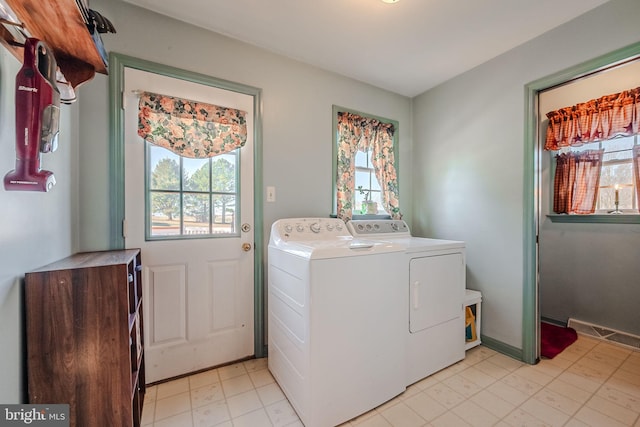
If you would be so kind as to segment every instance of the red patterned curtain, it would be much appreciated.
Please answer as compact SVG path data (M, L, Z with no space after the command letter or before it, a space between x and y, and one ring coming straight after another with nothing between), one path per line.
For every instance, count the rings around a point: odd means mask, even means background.
M640 145L633 146L633 166L635 178L636 190L636 197L638 201L638 209L640 212Z
M554 212L569 214L591 214L595 212L596 202L599 185L600 175L604 150L587 150L582 152L570 152L556 156L556 168L554 184Z
M547 113L548 125L544 150L557 150L564 147L577 146L593 142L610 139L617 136L630 136L636 134L640 131L640 87L609 95Z
M144 139L154 144L168 149L181 156L191 158L206 158L230 152L244 145L247 138L246 112L196 101L189 100L147 92L140 94L138 121L138 135Z

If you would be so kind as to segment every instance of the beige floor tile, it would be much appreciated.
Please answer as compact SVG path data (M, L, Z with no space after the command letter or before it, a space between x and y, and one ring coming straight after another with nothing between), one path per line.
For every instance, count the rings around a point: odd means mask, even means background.
M189 379L190 387L193 389L212 384L220 382L218 375L218 371L215 369L203 372L190 376L189 375Z
M187 412L180 414L176 415L157 421L152 425L155 427L193 427L192 414L191 412Z
M530 399L520 406L521 409L535 416L536 418L553 427L562 427L570 418L571 416L539 400L534 398L535 399Z
M527 378L517 373L519 371L515 371L515 372L507 376L498 382L503 383L525 394L530 397L536 393L544 386Z
M475 427L488 427L492 426L499 421L499 418L481 406L470 400L469 399L451 410L452 412L471 425Z
M495 354L485 360L510 371L514 371L519 368L526 365L524 363L508 356L498 353Z
M406 404L401 402L386 409L378 412L394 427L422 427L427 421L419 415Z
M207 427L216 426L223 422L231 420L230 414L225 400L221 400L195 409L193 411L193 417L194 427Z
M275 382L275 380L271 374L267 369L260 370L249 372L249 376L255 388L257 388Z
M254 411L253 411L233 419L232 422L234 427L269 427L273 425L263 407L259 409Z
M598 411L586 406L583 406L574 417L576 419L586 424L591 427L629 427L624 424L612 418Z
M528 399L531 396L501 381L497 381L486 389L509 403L513 404L514 406L518 406Z
M419 393L404 401L407 406L409 407L421 417L427 421L430 421L445 413L448 408L426 393Z
M498 380L497 379L476 368L477 364L459 373L458 375L472 382L481 388L487 387L494 382Z
M143 426L152 424L154 420L155 407L156 403L155 401L150 401L152 402L145 402L144 406L143 407L143 411L141 421L141 425Z
M445 380L442 382L458 393L462 395L466 398L469 398L473 395L480 391L482 388L471 381L464 377L458 374Z
M587 391L572 384L564 381L561 379L556 379L546 386L545 389L557 393L574 401L580 404L585 403L592 395L592 393Z
M288 426L294 422L299 421L299 417L293 408L287 400L284 400L277 402L270 405L265 408L267 414L273 425L273 426L278 427Z
M516 405L510 403L488 390L482 390L471 398L471 400L483 408L499 418L503 418L508 414L515 409Z
M602 382L597 382L590 378L588 378L582 375L581 372L571 372L568 370L559 375L558 379L562 381L570 384L590 394L596 392L599 387L601 386Z
M244 374L242 375L233 377L222 381L222 388L224 392L224 395L228 398L235 395L254 389L254 386L248 374Z
M257 388L256 390L263 405L267 406L278 401L286 399L286 397L276 382L268 385Z
M214 383L197 388L191 390L191 397L192 407L195 408L201 407L225 399L225 395L223 392L222 386L218 383Z
M638 416L638 411L625 408L599 396L596 395L585 404L585 407L593 409L607 416L620 422L625 425L632 425Z
M247 361L243 362L243 364L247 372L254 372L260 370L267 369L268 367L268 359L266 358L258 358L254 359L251 359Z
M557 392L551 390L547 387L538 392L533 398L555 409L560 411L569 416L575 414L582 404L572 399Z
M232 418L235 418L261 408L263 406L255 390L251 390L246 392L227 398L227 404Z
M352 421L352 425L359 427L393 427L383 416L377 413L375 413L360 422L356 422Z
M579 340L554 359L544 359L536 365L529 365L480 346L468 351L466 359L409 386L405 392L374 409L345 423L341 427L471 427L494 426L498 427L533 426L593 427L640 426L640 352L580 336ZM147 388L142 425L156 427L304 427L288 400L268 370L267 358L249 360Z
M613 403L635 412L640 413L640 397L628 394L618 389L613 385L609 383L605 383L598 391L596 395L601 397Z
M236 364L230 365L218 368L218 374L221 380L225 380L236 377L242 375L247 374L247 371L243 363L238 363Z
M449 409L461 403L465 400L465 397L448 386L446 384L440 383L424 391L424 392L442 405Z
M162 419L174 416L191 410L190 393L186 392L162 399L158 399L156 403L154 419L156 423Z
M490 357L490 359L486 359L474 365L473 367L478 370L492 377L497 380L503 378L507 375L513 371L497 364L492 362Z
M156 398L157 400L189 391L189 379L187 377L179 379L160 384L156 386L157 388Z
M434 427L474 427L465 421L453 412L450 411L437 418L430 423Z
M503 422L504 421L509 425L513 427L550 427L550 425L546 423L542 420L527 412L521 408L517 408L504 418Z

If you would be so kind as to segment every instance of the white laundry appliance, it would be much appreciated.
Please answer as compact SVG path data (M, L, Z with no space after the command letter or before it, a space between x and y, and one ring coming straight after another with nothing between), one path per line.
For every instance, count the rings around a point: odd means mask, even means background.
M385 240L403 246L405 253L403 268L407 273L407 280L403 285L404 290L408 295L408 318L405 322L405 332L407 351L407 370L406 383L409 385L465 358L465 332L464 310L465 288L465 242L416 237L412 237L408 226L404 220L352 220L347 225L352 235L359 239Z
M394 243L361 240L353 238L342 220L330 218L295 218L278 220L272 225L268 253L268 367L306 427L322 427L335 426L372 409L404 391L406 387L406 344L405 335L407 296L399 282L408 278L398 275L404 260L404 248Z

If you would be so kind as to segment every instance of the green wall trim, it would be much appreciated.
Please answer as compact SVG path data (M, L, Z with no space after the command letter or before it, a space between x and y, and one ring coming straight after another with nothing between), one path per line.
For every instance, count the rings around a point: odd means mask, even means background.
M482 345L500 353L504 354L511 357L515 359L524 361L523 356L522 350L492 338L482 335L481 334L481 339Z
M109 59L109 137L110 145L109 149L110 245L111 249L122 249L125 245L123 234L122 223L125 216L124 139L122 96L124 85L124 71L126 67L154 73L191 82L219 88L252 96L254 100L254 300L254 351L256 357L264 357L266 353L264 314L264 255L263 242L264 238L263 225L263 186L262 107L262 89L225 80L194 72L117 53L111 51Z
M525 86L525 111L524 170L524 200L523 207L524 219L523 242L524 246L523 297L522 361L533 364L538 360L540 352L539 347L539 330L538 285L537 281L538 263L537 241L540 211L539 191L540 187L540 148L538 142L538 126L540 115L538 108L538 93L563 84L569 81L590 75L640 58L640 42L638 42L532 82Z
M579 215L553 214L549 214L545 216L555 223L599 223L622 224L640 224L640 215L636 214L601 214Z

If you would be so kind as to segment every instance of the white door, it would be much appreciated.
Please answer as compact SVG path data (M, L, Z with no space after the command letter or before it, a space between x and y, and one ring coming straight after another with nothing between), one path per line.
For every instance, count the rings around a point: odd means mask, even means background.
M127 248L141 248L143 269L146 382L150 383L254 355L254 282L253 171L253 96L125 67L123 103L125 112L125 243ZM247 113L247 141L244 147L231 153L204 160L183 158L165 149L143 141L137 134L138 95L141 90L242 110Z

